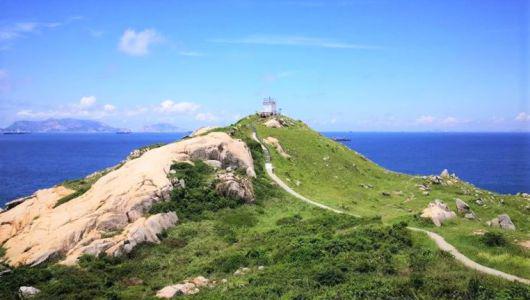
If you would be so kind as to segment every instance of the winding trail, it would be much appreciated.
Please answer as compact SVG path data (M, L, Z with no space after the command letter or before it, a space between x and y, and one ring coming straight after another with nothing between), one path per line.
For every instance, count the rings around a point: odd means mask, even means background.
M506 273L480 264L472 260L460 252L452 245L446 241L443 237L436 233L422 229L413 227L408 227L409 230L425 233L431 239L435 242L438 248L449 253L458 261L467 267L476 271L515 282L519 282L530 285L530 280ZM317 206L317 207L331 211L338 214L345 214L360 217L359 215L353 214L337 209L328 206L318 202L309 199L299 194L293 190L278 177L274 173L274 168L271 162L270 154L268 148L264 146L258 137L255 128L253 131L252 138L261 145L261 147L264 151L266 163L265 162L266 171L270 178L284 190L293 196L311 205Z

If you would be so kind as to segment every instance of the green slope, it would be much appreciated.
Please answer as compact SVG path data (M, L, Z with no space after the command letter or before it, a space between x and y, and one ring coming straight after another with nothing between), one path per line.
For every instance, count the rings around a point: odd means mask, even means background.
M520 196L500 195L476 188L470 184L461 181L452 185L431 185L430 195L424 195L417 185L423 184L428 185L428 180L418 176L411 176L388 171L339 143L333 141L312 130L301 122L295 122L287 118L293 125L282 128L267 128L262 120L252 116L244 121L255 125L259 135L263 138L271 136L277 138L284 149L292 158L286 159L277 153L273 147L269 147L276 173L281 178L300 194L327 205L364 216L380 216L384 223L390 224L400 221L405 221L414 226L431 230L440 234L467 256L482 264L519 276L530 278L530 252L517 244L521 241L530 240L530 212L528 208L530 201ZM472 221L460 217L439 228L418 218L422 209L435 199L442 199L452 210L456 211L455 198L459 198L465 201L480 218ZM484 224L501 213L507 213L516 226L517 231L496 231ZM486 247L481 236L474 234L478 231L495 231L507 238L508 244L502 247ZM483 199L486 205L481 206L474 203L478 198ZM374 188L364 188L370 185Z
M399 209L398 195L385 198L378 193L400 186L400 190L413 192L413 177L389 173L341 146L322 137L301 124L284 129L269 129L260 125L261 120L251 117L225 128L220 129L246 141L250 146L258 177L253 181L258 203L250 205L236 204L217 198L210 193L209 171L201 166L187 173L202 172L183 198L173 198L175 206L167 205L153 210L174 209L181 212L182 223L164 233L161 245L141 245L126 257L116 258L85 256L78 267L57 266L51 263L33 268L19 268L0 278L0 299L17 299L16 291L20 285L32 285L42 290L41 299L152 299L159 288L199 275L218 281L228 279L226 283L203 289L198 294L184 297L192 299L350 299L354 298L437 299L529 299L530 287L476 273L465 268L444 252L439 251L425 235L408 231L401 219L425 228L430 226L419 222L405 209ZM307 196L325 203L362 214L363 218L335 214L308 205L290 196L270 182L263 171L264 161L260 146L249 138L254 126L262 136L277 136L292 157L292 161L284 161L273 151L273 160L280 176L293 182L292 187ZM205 196L220 205L209 205L200 201L193 207L193 197ZM233 275L239 267L248 267L252 270L244 276ZM374 184L374 191L358 188L359 183ZM330 157L329 161L311 161L321 155ZM456 222L444 228L466 228ZM334 173L330 167L341 167ZM294 180L302 181L297 187ZM417 203L416 210L423 206ZM442 190L433 193L446 193Z

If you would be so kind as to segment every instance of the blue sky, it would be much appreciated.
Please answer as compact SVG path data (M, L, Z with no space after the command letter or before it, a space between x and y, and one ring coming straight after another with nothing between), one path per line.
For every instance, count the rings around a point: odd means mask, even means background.
M320 130L385 131L501 131L530 130L529 87L529 5L527 0L501 0L415 1L383 0L321 1L1 1L0 6L0 128L15 120L71 117L101 120L115 126L137 129L147 124L168 122L188 130L203 125L226 124L260 109L261 97L273 96L287 115L303 120Z

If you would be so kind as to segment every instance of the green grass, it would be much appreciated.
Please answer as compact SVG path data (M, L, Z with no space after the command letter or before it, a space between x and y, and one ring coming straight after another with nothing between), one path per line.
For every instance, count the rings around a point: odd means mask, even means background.
M464 181L453 185L432 185L429 196L423 195L416 185L426 183L426 180L418 176L411 176L385 170L354 151L319 134L300 122L285 128L268 128L263 125L263 121L255 117L246 119L245 123L254 124L262 138L270 136L277 138L286 152L290 155L291 159L285 159L269 146L276 174L300 194L324 204L363 216L380 216L385 224L392 224L399 221L406 221L415 226L435 231L443 236L465 254L483 264L530 279L530 253L517 245L517 241L530 240L530 214L524 208L529 202L520 196L502 195L478 189ZM442 199L452 210L456 211L455 198L459 198L467 202L480 219L471 221L460 218L439 228L416 217L434 199ZM512 232L503 232L507 241L507 246L493 248L477 242L473 232L477 230L492 230L484 223L502 213L508 213L518 230ZM483 199L486 205L480 206L474 202L479 198ZM374 186L366 189L361 185ZM383 192L391 195L383 196Z
M201 289L200 293L185 298L194 299L490 299L529 299L530 287L480 274L465 268L446 253L442 252L423 234L406 230L404 219L417 226L432 227L413 218L414 214L390 206L370 211L371 204L363 203L363 198L353 197L355 203L347 202L348 193L324 187L332 196L343 195L342 202L337 202L309 185L316 182L313 175L302 173L310 163L300 161L303 151L293 148L296 143L285 142L297 168L292 170L288 161L277 163L279 157L273 153L276 166L284 179L299 180L303 182L296 189L310 198L313 190L329 204L350 209L363 208L363 218L339 215L311 206L292 197L276 186L267 178L263 169L263 155L259 145L249 139L253 119L247 118L230 127L232 135L247 142L254 158L257 177L253 181L257 203L224 207L211 207L207 202L219 199L202 202L195 192L208 193L212 188L212 170L200 162L193 165L174 164L175 176L188 179L184 195L172 196L171 207L153 207L153 212L173 210L178 212L181 223L163 233L161 244L142 244L126 256L118 258L83 256L78 267L66 267L50 263L34 267L20 267L0 279L0 299L18 299L17 290L21 285L32 285L43 291L36 299L154 299L155 292L165 286L199 275L218 281L228 279L227 283ZM394 195L387 197L379 195L382 190L391 192L396 186L395 182L378 182L374 177L384 181L396 177L400 184L419 179L389 173L344 149L335 151L344 156L340 162L334 162L333 151L327 148L318 155L329 155L334 166L355 163L357 167L352 171L340 170L341 174L358 183L374 184L374 191L357 190L371 199L380 198L381 203L400 203L401 196ZM248 267L252 270L244 276L234 276L234 271L241 267ZM456 221L452 226L457 234L463 225ZM519 232L504 236L509 243ZM503 247L484 247L493 253ZM198 201L198 209L190 209L193 200ZM483 242L475 240L462 242L466 245ZM320 180L326 185L335 179L327 178ZM355 187L345 187L350 191L357 191ZM257 266L264 266L265 270L258 270ZM315 144L329 142L323 139ZM300 130L307 130L300 123ZM324 174L331 175L324 168Z
M257 204L224 209L206 215L200 220L188 220L165 232L161 245L141 245L127 257L117 258L84 256L78 268L53 265L16 269L0 281L0 299L15 299L15 292L20 285L32 285L42 290L41 298L82 299L152 299L158 289L194 276L202 275L215 280L227 279L229 283L203 289L199 294L187 297L193 299L281 299L384 298L394 297L402 299L418 298L429 299L479 298L471 295L482 295L483 299L499 297L510 299L524 299L530 292L527 287L470 272L444 253L438 251L424 235L410 232L404 228L404 224L386 225L376 218L359 219L330 213L307 205L277 190L273 196ZM232 275L240 267L250 267L251 272L243 276ZM134 286L133 280L140 279L142 283ZM257 266L265 266L264 271L258 271Z
M68 180L62 183L63 186L69 189L74 190L74 192L57 200L57 201L54 207L60 206L61 205L82 195L90 189L90 188L97 180L103 176L103 174L98 174L88 178L79 179L75 180Z

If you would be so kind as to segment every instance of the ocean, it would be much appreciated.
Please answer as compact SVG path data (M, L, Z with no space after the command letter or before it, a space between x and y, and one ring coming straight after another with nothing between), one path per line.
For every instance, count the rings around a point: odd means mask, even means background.
M346 137L351 141L341 142L382 166L391 170L411 174L439 174L444 168L479 187L502 193L530 192L530 133L365 133L327 132L323 134L329 137ZM21 196L29 195L38 189L49 187L68 179L81 178L96 171L114 165L124 159L132 150L146 145L176 141L183 137L186 133L160 134L134 133L130 134L48 134L0 135L0 205Z

